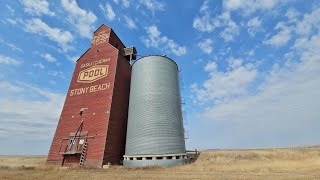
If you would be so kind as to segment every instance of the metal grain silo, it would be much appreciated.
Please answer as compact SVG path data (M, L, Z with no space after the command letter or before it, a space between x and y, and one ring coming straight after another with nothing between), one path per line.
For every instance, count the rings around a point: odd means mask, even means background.
M124 166L170 166L185 163L187 158L185 146L183 122L182 118L181 103L178 78L178 65L172 60L163 56L146 56L137 61L133 64L132 71L128 120L126 145L126 149L124 157Z

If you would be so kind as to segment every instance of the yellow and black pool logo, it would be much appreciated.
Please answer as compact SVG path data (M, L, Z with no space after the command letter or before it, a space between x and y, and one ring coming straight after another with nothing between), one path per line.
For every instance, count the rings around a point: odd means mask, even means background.
M87 69L80 71L79 75L78 76L77 82L84 83L91 83L98 80L103 78L107 76L108 74L109 65L95 65Z

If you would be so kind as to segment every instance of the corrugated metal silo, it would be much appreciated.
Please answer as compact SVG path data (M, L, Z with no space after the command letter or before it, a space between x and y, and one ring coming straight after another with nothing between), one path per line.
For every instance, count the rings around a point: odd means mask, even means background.
M133 64L132 73L128 120L126 146L126 150L124 158L124 165L129 166L170 166L180 164L185 162L187 157L185 146L183 125L178 77L178 65L172 60L163 56L146 56L137 61Z

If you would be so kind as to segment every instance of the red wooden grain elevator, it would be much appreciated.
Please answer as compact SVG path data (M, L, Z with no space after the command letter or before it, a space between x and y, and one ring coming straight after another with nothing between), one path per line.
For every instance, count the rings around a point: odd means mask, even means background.
M78 165L102 167L106 163L119 164L125 151L125 146L130 85L131 69L128 56L124 56L124 45L111 28L103 24L94 33L93 39L90 47L77 61L68 92L51 146L49 152L47 160L47 164L60 164L63 166L73 166Z

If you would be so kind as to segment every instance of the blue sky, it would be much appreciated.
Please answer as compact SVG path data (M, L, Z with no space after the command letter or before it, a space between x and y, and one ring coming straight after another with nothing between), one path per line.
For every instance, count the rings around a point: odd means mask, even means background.
M311 145L320 144L320 112L320 1L284 0L243 0L205 1L115 0L104 1L66 0L56 1L37 0L0 1L0 91L0 136L2 143L0 154L47 154L58 120L76 61L89 47L93 33L102 23L111 26L126 46L136 46L139 55L166 54L178 63L183 86L182 93L184 103L185 123L188 139L186 140L188 149L278 147Z

